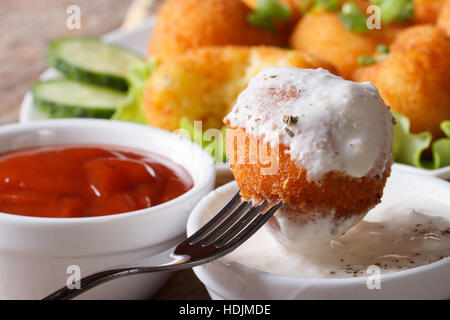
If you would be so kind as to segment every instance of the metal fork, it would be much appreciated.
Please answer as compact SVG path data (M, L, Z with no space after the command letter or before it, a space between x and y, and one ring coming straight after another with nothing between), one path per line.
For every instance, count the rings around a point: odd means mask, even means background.
M177 245L163 252L128 265L117 266L80 279L80 289L71 289L64 287L48 296L43 300L64 300L71 299L105 282L130 275L162 271L171 271L191 268L217 259L231 252L247 240L270 219L283 203L280 202L270 203L266 201L256 206L250 201L244 201L238 192L224 207L219 213L200 229L191 236Z

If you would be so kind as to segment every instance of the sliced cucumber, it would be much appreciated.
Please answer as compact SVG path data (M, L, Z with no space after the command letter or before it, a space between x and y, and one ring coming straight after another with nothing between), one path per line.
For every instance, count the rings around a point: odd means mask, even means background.
M123 103L127 98L126 93L116 90L63 78L44 81L39 81L33 84L32 90L34 95L34 102L37 107L51 117L63 118L70 117L110 118L115 111L118 105Z
M47 57L48 64L61 72L68 78L87 82L98 85L105 86L121 90L127 90L128 86L126 76L130 66L138 61L144 61L141 57L123 48L113 45L104 43L96 39L85 37L69 37L55 40L51 42L48 50Z

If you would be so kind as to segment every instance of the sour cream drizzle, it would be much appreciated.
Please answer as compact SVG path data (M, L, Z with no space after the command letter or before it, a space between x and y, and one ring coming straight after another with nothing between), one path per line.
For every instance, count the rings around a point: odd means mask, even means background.
M289 147L288 152L291 158L308 171L308 180L315 180L330 171L339 171L356 178L362 177L370 171L374 174L381 174L391 162L393 118L374 85L368 82L359 83L345 80L322 69L301 69L290 67L275 67L263 70L251 80L247 88L240 94L234 107L225 120L232 127L241 128L274 146L281 143Z

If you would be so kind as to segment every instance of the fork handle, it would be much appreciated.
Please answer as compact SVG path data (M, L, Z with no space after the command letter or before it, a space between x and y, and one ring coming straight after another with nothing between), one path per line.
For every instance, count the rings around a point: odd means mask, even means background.
M177 270L186 268L183 257L175 255L174 251L177 246L174 247L155 255L129 264L118 266L98 272L82 278L80 281L80 289L70 289L66 286L45 297L43 300L67 300L72 299L81 294L99 285L112 280L135 274L155 272Z

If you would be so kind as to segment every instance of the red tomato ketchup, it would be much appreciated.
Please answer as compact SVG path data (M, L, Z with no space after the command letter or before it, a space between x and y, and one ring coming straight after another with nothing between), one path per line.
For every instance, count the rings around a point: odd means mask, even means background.
M193 187L193 181L188 172L165 157L154 154L126 148L110 146L75 146L50 146L26 149L0 154L0 212L27 216L61 218L102 216L133 211L150 207L166 202L183 194Z

